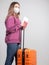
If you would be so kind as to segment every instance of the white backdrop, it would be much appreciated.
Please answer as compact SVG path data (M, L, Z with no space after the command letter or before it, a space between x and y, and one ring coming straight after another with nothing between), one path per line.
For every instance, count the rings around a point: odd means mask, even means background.
M26 16L29 18L29 23L26 29L25 34L25 47L29 48L34 49L37 51L37 65L49 65L49 0L16 0L15 1L18 1L21 5L21 17L20 15L21 21L25 15ZM5 23L4 25L5 18L7 14L8 8L10 4L10 3L15 0L12 0L0 0L0 65L4 65L6 57L6 48L7 48L4 40L5 36ZM13 65L16 65L14 63L13 61Z

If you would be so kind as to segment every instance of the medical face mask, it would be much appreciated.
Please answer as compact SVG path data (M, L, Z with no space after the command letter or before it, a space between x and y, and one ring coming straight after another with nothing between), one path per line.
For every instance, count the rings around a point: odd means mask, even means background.
M14 11L15 13L19 13L20 11L21 10L17 7L18 8L14 7Z

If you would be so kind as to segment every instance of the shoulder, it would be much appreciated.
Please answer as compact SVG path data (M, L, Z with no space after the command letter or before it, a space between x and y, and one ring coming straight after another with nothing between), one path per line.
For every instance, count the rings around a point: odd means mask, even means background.
M14 16L10 16L6 18L8 19L5 20L5 24L7 24L13 22L14 22Z
M14 16L9 16L8 18L7 16L6 23L8 23L14 22Z
M14 16L10 16L6 19L10 20L14 20Z

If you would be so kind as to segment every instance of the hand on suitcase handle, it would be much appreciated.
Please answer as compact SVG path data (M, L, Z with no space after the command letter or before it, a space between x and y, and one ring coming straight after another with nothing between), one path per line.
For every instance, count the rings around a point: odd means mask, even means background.
M24 17L22 23L21 24L23 27L24 30L27 26L28 22L28 18L26 17Z
M26 28L28 23L26 23L25 21L20 25L24 27L22 28L25 29Z
M25 32L25 28L27 27L28 23L28 18L26 17L24 17L21 25L23 26L23 50L24 48L24 44Z

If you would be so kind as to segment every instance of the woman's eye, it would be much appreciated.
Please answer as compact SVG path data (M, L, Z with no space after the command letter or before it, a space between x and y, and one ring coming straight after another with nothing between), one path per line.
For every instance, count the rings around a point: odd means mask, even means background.
M20 8L21 7L15 6L16 8Z

